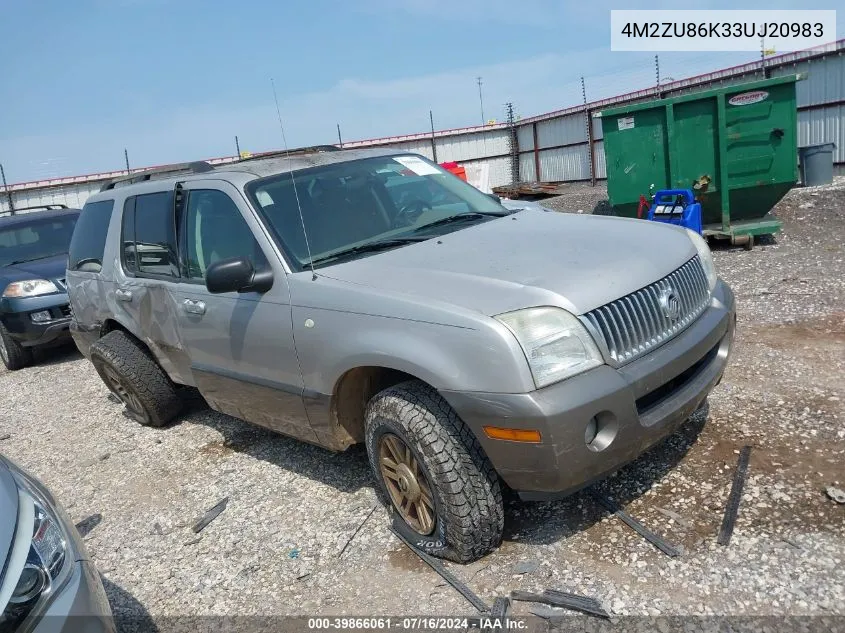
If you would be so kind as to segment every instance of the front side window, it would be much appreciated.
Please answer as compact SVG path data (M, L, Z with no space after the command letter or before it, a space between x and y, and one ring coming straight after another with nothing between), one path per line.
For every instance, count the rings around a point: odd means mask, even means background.
M251 182L245 187L248 196L289 258L292 268L302 270L312 265L316 267L374 253L383 248L395 248L411 242L427 239L508 213L498 202L430 161L415 155L397 155L354 160L279 174Z
M89 202L84 205L78 220L70 243L68 255L68 269L89 272L100 272L102 268L106 239L114 205L114 200L102 200L97 202Z
M25 224L18 223L5 229L0 228L0 266L39 260L62 255L68 252L71 239L77 219L76 214L50 219L38 219L34 216L32 221Z
M252 232L235 203L226 193L218 190L191 190L188 194L185 221L185 260L186 276L190 279L203 280L208 266L220 260L243 256L248 257L257 270L266 266L267 262Z
M139 195L127 199L124 209L122 233L122 256L126 272L152 276L179 277L179 271L174 212L172 192L158 192L150 194Z

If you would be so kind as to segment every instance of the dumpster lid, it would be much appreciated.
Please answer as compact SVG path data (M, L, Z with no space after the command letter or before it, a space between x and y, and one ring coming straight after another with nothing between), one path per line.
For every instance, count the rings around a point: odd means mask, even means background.
M807 75L805 72L784 76L710 88L674 97L646 101L604 109L594 116L600 117L627 114L632 112L651 109L657 107L689 101L694 101L721 93L749 91L781 84L792 83L805 79Z

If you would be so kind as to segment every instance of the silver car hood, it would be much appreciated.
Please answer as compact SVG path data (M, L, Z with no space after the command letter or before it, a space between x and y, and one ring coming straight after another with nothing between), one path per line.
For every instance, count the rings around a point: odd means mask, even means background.
M10 552L15 531L18 513L18 494L17 485L4 459L0 455L0 580L2 580L3 572L7 558Z
M388 291L443 301L492 316L507 311L537 305L558 305L580 315L645 286L665 276L696 255L696 250L683 229L647 221L599 216L566 214L529 209L518 213L475 225L420 243L318 270L319 275Z

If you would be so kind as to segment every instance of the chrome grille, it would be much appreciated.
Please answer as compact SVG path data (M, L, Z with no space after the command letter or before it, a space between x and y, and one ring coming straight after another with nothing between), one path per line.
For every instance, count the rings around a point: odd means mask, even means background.
M618 364L624 364L644 354L668 340L683 330L699 317L706 307L710 299L709 284L697 255L685 264L662 279L644 288L591 311L582 317L592 328L611 359ZM668 318L661 304L661 298L671 291L678 302L678 318Z

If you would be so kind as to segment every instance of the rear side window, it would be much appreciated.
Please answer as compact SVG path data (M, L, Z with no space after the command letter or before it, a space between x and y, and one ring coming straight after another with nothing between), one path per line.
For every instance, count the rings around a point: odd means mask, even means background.
M174 210L172 192L160 192L130 197L125 203L122 231L122 257L124 266L127 272L144 276L148 275L160 277L178 277L179 273Z
M68 258L68 269L89 272L100 272L102 268L106 239L114 204L114 200L103 200L85 204L77 222L70 244Z

